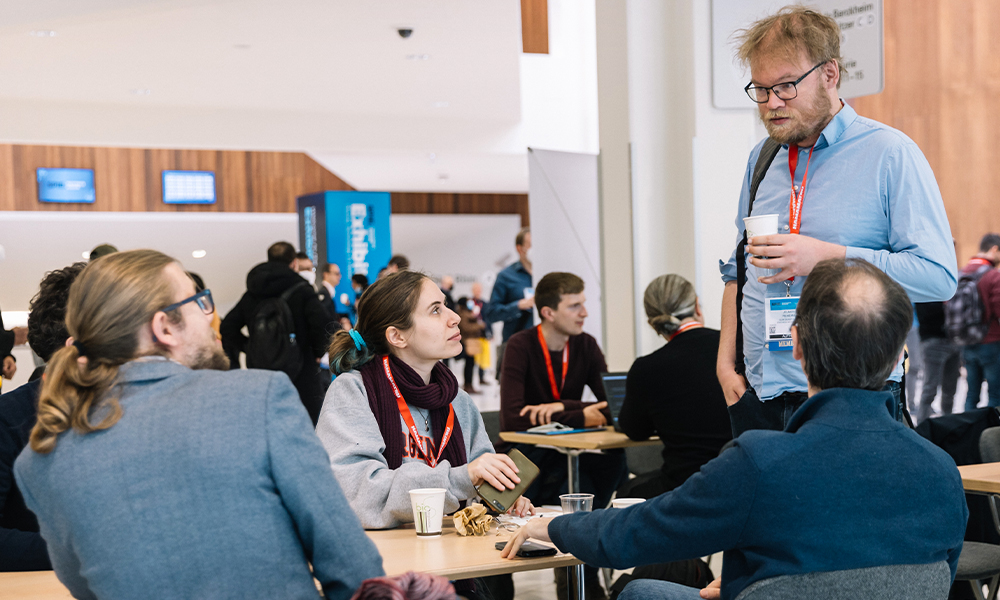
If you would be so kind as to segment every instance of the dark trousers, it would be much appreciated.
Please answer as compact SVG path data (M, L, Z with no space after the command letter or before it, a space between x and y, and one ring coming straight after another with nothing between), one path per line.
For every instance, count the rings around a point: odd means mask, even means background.
M323 403L324 395L320 379L319 369L319 365L313 362L304 364L298 375L292 382L299 394L300 398L308 413L314 427L318 421L321 408Z
M794 413L807 399L806 392L787 392L767 401L761 401L753 388L748 386L746 391L737 403L728 407L733 431L734 439L745 431L756 429L783 431ZM897 421L906 423L906 410L901 394L901 387L898 382L888 381L882 389L893 394L893 408L889 411Z

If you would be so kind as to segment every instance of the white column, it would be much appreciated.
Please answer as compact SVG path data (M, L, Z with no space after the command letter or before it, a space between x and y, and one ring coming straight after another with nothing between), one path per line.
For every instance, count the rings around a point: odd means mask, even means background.
M599 161L600 184L601 254L604 337L604 350L609 369L613 371L628 370L635 357L635 346L632 244L632 202L630 184L629 145L629 96L626 6L625 0L596 0L598 108L600 156Z

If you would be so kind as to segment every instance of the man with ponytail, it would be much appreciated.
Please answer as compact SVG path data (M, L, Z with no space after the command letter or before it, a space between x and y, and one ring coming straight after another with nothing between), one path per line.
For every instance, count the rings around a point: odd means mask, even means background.
M67 344L53 355L46 372L29 448L15 462L15 474L26 505L36 514L55 572L74 597L112 599L153 595L182 598L316 598L315 575L328 598L348 599L365 578L383 575L379 554L349 509L296 392L285 374L266 371L228 371L228 361L210 324L214 307L210 289L195 293L195 285L177 261L152 249L116 253L88 264L71 288L66 312Z

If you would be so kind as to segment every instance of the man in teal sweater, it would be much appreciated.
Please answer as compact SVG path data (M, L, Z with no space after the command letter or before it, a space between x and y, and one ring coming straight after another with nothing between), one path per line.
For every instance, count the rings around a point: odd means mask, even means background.
M622 599L733 598L754 582L779 576L890 565L929 564L947 560L954 578L968 516L960 475L951 457L891 417L892 393L879 391L898 360L912 319L909 299L901 286L863 259L830 259L817 264L804 286L792 332L795 358L801 360L809 383L809 399L795 412L784 431L750 430L735 440L732 446L673 491L627 509L611 509L528 522L503 552L508 557L529 537L552 542L589 564L619 568L699 557L724 551L722 577L703 591L660 581L635 580L626 587Z

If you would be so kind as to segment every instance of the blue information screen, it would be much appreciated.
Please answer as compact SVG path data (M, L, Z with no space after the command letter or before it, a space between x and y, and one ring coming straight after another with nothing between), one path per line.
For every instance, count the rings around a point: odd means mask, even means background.
M94 171L90 169L48 168L40 168L36 170L38 186L38 198L42 202L77 203L94 203L96 198L94 184Z
M169 204L214 204L216 200L216 195L214 173L209 171L163 170L162 174L163 190L163 202Z

